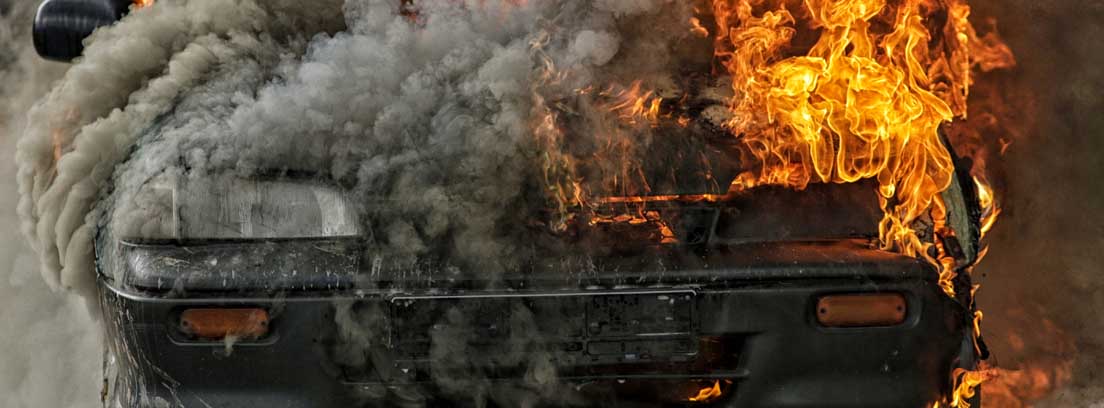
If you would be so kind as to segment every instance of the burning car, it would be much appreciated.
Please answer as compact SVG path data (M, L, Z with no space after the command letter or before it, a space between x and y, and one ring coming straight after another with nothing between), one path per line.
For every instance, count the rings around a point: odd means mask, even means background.
M776 204L792 202L793 191L759 191L752 200L664 208L664 216L681 219L669 232L679 243L619 249L603 256L543 258L501 283L429 278L430 265L387 268L381 255L368 250L360 215L338 186L310 178L285 177L160 188L174 218L162 221L174 231L163 239L131 240L103 229L97 242L98 282L113 348L107 362L109 391L125 406L144 406L161 399L185 406L271 405L276 406L346 406L366 400L416 402L432 401L435 381L476 377L508 389L512 379L534 374L533 361L548 363L558 383L571 384L571 404L608 404L623 401L762 406L923 406L951 391L947 375L955 368L971 368L978 362L970 307L943 294L931 265L872 247L873 228L874 212L831 226L812 220L826 215L814 206L780 211ZM608 237L655 234L642 225L605 233ZM371 348L356 348L358 336L380 336ZM827 189L812 193L827 201L847 196ZM340 333L349 323L363 332Z
M682 405L789 407L812 406L928 407L949 399L953 406L978 406L980 397L970 374L987 355L977 325L968 270L981 256L980 238L992 212L988 193L972 173L972 160L958 157L938 127L952 116L952 106L919 85L908 69L922 65L908 52L886 70L837 68L840 58L872 50L846 30L827 30L807 59L788 59L768 70L744 69L761 57L748 49L772 12L761 18L714 3L710 23L690 20L706 56L687 64L684 78L547 92L566 77L543 51L548 39L537 35L530 47L535 60L532 134L542 167L529 175L533 206L510 207L519 222L489 228L515 241L510 251L488 259L456 260L449 248L424 248L388 223L410 210L344 177L284 156L216 172L196 166L193 150L179 139L197 111L220 113L226 100L204 100L201 92L236 79L230 66L177 97L172 108L143 129L94 203L96 284L110 342L105 357L105 403L111 406L280 406L449 405L477 399L501 406ZM822 27L864 27L875 17L899 22L879 34L891 63L897 43L913 47L920 26L907 5L896 14L849 3L848 13L810 13ZM42 8L39 52L65 59L76 46L70 35L59 49L50 30L89 31L79 27L51 28L47 5ZM752 111L786 118L786 127L740 115ZM900 89L887 93L846 87L885 85L892 78ZM833 106L836 91L867 106ZM403 5L406 18L419 25L420 16ZM878 65L860 55L847 63ZM824 115L821 104L847 112ZM831 138L840 120L852 125ZM777 75L769 87L755 76ZM630 160L643 149L650 160ZM801 103L815 91L817 104Z

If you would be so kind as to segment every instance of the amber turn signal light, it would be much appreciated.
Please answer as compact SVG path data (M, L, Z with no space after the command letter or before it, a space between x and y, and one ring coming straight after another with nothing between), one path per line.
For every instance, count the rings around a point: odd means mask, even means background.
M822 296L817 303L816 313L818 324L829 327L856 327L889 326L896 325L904 322L907 312L906 300L901 293L869 293L867 294L847 294Z
M180 317L180 327L187 334L206 340L220 340L228 337L247 338L259 338L268 333L269 317L266 310L258 308L201 308L184 310Z

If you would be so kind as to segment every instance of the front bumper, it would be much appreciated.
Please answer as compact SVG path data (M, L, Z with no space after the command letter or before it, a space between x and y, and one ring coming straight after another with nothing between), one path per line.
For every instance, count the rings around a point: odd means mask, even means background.
M592 385L661 380L719 380L731 385L713 406L796 407L924 407L949 392L949 374L970 352L966 309L941 291L927 265L902 263L890 269L918 270L887 273L884 262L844 266L848 273L828 273L814 265L768 265L734 274L714 273L709 281L639 285L579 285L566 290L535 289L504 292L376 291L320 296L287 294L275 297L171 299L130 293L101 280L100 289L118 374L109 380L111 397L124 407L149 406L159 400L182 407L344 407L426 403L448 405L465 400L487 398L504 407L536 400L555 405L610 405L609 395L579 394ZM262 339L231 344L191 341L178 335L175 318L186 307L263 307L272 314L271 333ZM817 298L828 293L897 292L905 295L909 309L904 323L893 327L828 328L817 325L813 309ZM653 320L650 330L593 331L610 312L597 313L592 305L614 299L668 298L685 293L684 304L659 309L633 300L625 316L646 316L648 308L677 317L672 321ZM563 319L551 319L531 309L534 298L574 299L579 308L556 309ZM519 310L537 324L528 337L515 327L507 335L487 332L503 322L517 326ZM483 298L482 302L464 302L485 309L478 313L457 313L457 299ZM703 360L707 341L723 342L719 357ZM410 326L441 330L439 335L404 336ZM550 381L535 364L550 361L559 375ZM448 332L448 325L476 327L463 332ZM537 327L551 320L558 320L552 327Z

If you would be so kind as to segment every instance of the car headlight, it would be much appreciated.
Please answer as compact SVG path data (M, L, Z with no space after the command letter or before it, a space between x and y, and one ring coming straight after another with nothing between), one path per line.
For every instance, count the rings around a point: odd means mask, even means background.
M117 191L111 203L108 231L100 239L98 258L105 275L132 288L161 291L174 289L227 291L305 289L336 289L351 284L359 266L362 229L357 209L345 191L337 186L306 179L283 178L279 179L245 178L230 176L181 181L166 177L151 181L131 192L124 189Z

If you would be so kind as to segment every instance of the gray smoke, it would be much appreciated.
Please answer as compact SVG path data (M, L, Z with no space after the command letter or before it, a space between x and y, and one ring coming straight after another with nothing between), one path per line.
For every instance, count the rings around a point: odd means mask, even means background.
M101 348L101 330L96 322L95 310L88 310L79 299L51 291L38 275L37 258L23 240L9 235L0 246L0 406L17 408L28 407L94 407L99 405ZM27 108L48 91L53 82L65 72L67 65L45 62L37 57L30 45L29 29L36 3L31 1L4 2L0 3L0 155L10 158L0 162L0 229L12 233L18 230L16 183L14 177L16 166L10 159L15 153L17 140L24 125Z
M274 2L263 9L250 2L218 1L169 2L134 13L115 26L94 33L81 62L71 68L50 93L30 110L18 149L21 227L38 253L44 278L50 286L85 292L90 291L92 278L91 247L94 220L87 220L89 210L104 183L128 152L139 133L157 117L169 110L181 92L196 85L208 70L230 59L239 58L237 49L257 48L250 41L260 44L265 36L277 37L335 29L336 24L317 15L338 14L336 4L312 4L311 10L297 10L281 2Z
M486 281L511 268L524 245L516 236L531 211L528 198L541 195L531 184L542 158L530 135L536 81L553 65L559 80L542 84L549 95L563 96L589 85L602 86L609 80L595 73L596 67L610 64L606 74L615 79L631 72L654 71L671 63L662 47L678 35L645 27L670 27L684 37L688 6L670 7L671 13L658 13L656 1L552 2L481 1L424 3L416 18L399 15L399 0L335 3L265 2L220 0L164 1L93 33L83 56L28 113L18 151L21 228L35 249L46 284L93 299L93 235L99 225L122 237L156 237L165 231L155 215L165 208L148 188L164 178L200 183L211 179L293 171L351 183L358 197L386 212L371 223L374 242L404 258L435 254L449 260L448 273L480 274ZM549 362L531 361L529 383L540 386L550 382ZM479 383L474 398L482 399L503 393ZM641 38L621 50L620 28ZM518 353L502 357L514 360L532 339L518 338ZM454 382L453 390L466 392L471 383ZM526 326L523 310L518 313L517 324Z
M160 228L148 222L161 205L148 192L152 180L183 177L191 180L242 176L271 171L298 171L353 183L360 198L392 212L373 224L373 239L404 256L419 256L432 250L469 271L492 275L515 267L512 255L520 250L516 234L528 214L542 153L530 134L535 90L558 97L637 73L669 70L671 40L691 35L680 28L689 16L689 6L670 6L658 14L656 2L427 2L415 20L398 14L399 1L350 2L342 6L211 1L161 2L93 35L83 58L30 113L19 151L22 228L39 254L48 284L85 293L90 288L92 232L104 218L118 235L143 236ZM112 173L112 199L96 201ZM125 160L137 145L143 160ZM621 32L635 38L622 49ZM668 31L640 27L671 27ZM548 74L558 79L540 82Z

